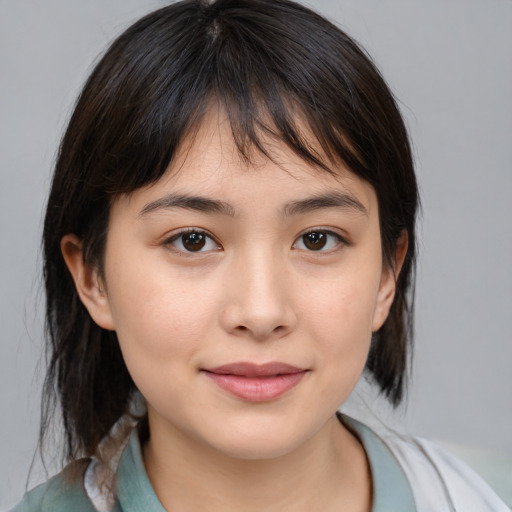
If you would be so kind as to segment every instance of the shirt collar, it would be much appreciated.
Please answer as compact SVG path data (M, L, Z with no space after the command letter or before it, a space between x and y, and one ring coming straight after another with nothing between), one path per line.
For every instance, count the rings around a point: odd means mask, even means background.
M351 429L356 434L364 448L368 458L372 475L373 489L373 501L372 512L386 512L390 510L397 512L415 512L416 508L411 488L402 469L388 448L376 434L365 425L344 415L338 415L340 421ZM118 502L123 512L165 512L164 508L158 499L151 485L144 466L137 428L132 431L130 439L120 461L117 476Z

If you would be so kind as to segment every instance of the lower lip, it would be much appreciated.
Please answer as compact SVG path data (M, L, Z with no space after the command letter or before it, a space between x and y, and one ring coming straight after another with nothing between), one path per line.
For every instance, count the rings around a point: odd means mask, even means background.
M270 401L279 397L296 386L306 374L306 371L280 375L259 377L247 377L229 374L218 374L210 372L203 372L221 388L227 391L233 395L247 401L256 402L263 402Z

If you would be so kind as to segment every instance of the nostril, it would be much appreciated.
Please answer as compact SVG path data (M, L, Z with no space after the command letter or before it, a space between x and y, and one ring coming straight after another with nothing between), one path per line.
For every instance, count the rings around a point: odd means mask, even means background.
M264 340L268 338L280 337L284 337L294 330L297 320L295 313L286 303L285 305L278 303L270 304L268 301L254 305L253 301L247 301L247 303L233 301L221 308L219 312L219 318L220 326L227 332L236 336L245 337L250 337L259 340Z

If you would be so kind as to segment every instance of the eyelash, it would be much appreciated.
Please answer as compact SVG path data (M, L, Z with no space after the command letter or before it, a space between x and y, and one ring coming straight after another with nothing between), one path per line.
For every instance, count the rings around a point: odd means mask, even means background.
M333 252L337 249L350 244L342 236L335 232L329 229L318 227L320 228L316 228L310 229L303 233L297 238L292 247L295 248L299 242L302 242L304 246L304 238L310 235L314 234L326 236L327 238L326 244L328 244L330 238L335 240L335 246L324 250L324 245L318 250L314 250L306 248L298 250L304 250L308 252L315 253L328 253Z
M199 254L206 252L209 252L213 250L218 250L222 247L220 245L211 234L203 230L194 228L187 228L179 231L168 238L164 242L164 246L172 246L173 250L186 255ZM204 240L208 240L217 247L214 249L207 249L207 251L194 251L188 250L184 247L183 242L183 237L188 234L200 235ZM183 248L179 248L174 245L172 245L176 242L180 242ZM204 245L199 248L199 249L203 249ZM209 242L205 241L205 245Z
M173 250L186 255L199 254L213 251L220 250L221 246L211 234L203 230L194 228L187 228L175 233L164 241L164 246L171 246ZM314 228L306 231L299 235L291 247L294 249L303 250L307 252L316 253L325 253L332 252L341 247L349 245L349 243L339 234L331 230L324 228ZM327 237L325 244L317 250L308 248L304 242L305 237L315 234ZM203 242L198 251L188 250L183 243L183 237L188 234L199 235L198 242ZM329 244L329 239L335 239L335 246L324 250L325 245ZM203 251L202 249L208 244L215 244L215 248L209 248ZM177 241L183 246L179 248L174 245ZM305 246L302 248L297 247L300 242Z

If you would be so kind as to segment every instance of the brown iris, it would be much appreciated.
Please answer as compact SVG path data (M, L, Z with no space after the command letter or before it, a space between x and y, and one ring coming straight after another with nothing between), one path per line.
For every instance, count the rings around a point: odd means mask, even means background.
M320 250L326 246L327 240L327 235L322 232L311 232L306 234L302 237L305 246L312 251L316 251Z
M196 252L200 250L205 246L206 242L206 237L204 234L196 232L192 232L190 233L186 233L181 236L182 243L185 249L192 252Z

